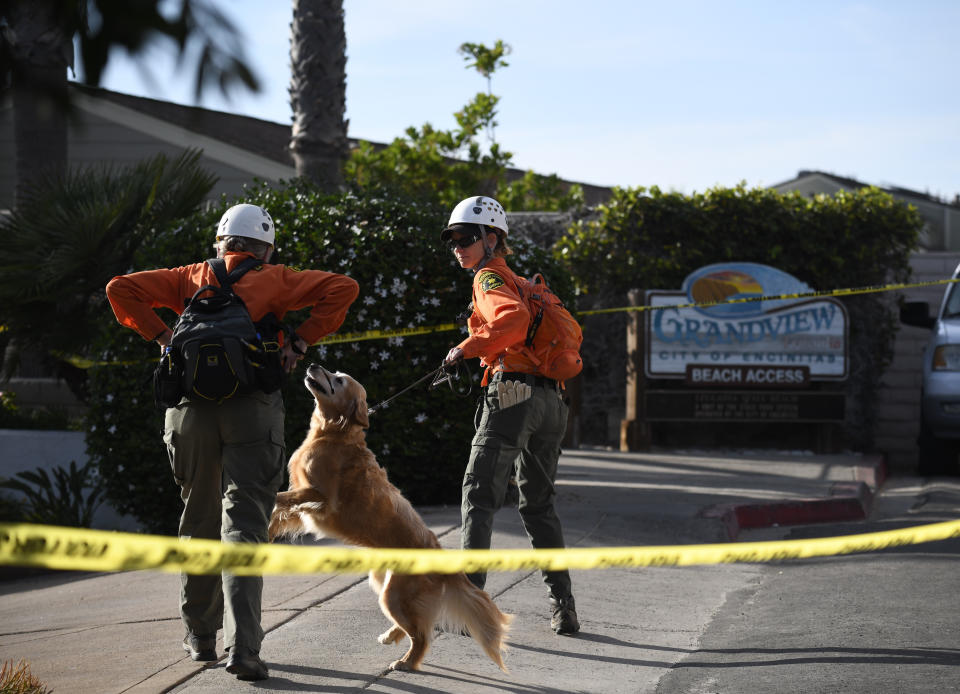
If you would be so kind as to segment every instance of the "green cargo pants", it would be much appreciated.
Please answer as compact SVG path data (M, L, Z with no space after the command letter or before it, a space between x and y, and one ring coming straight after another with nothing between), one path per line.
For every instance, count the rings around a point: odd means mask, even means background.
M555 482L561 442L565 433L568 409L555 385L542 379L517 374L507 376L505 380L522 378L532 387L531 398L503 409L498 401L496 381L487 386L477 412L476 433L472 442L471 455L463 478L461 545L463 549L490 549L494 514L503 505L510 475L516 474L519 491L519 511L524 528L534 548L563 548L564 543L561 525L555 509ZM561 601L571 596L571 581L568 571L543 571L543 579L553 597ZM485 585L486 573L475 573L468 576L473 583L482 589Z
M166 411L164 437L176 483L180 486L184 507L178 535L187 538L220 539L224 542L266 542L270 514L282 482L285 459L284 440L284 407L281 392L269 394L258 393L236 396L219 405L193 404L186 399ZM223 626L225 648L241 645L258 652L263 638L261 623L262 576L236 576L224 571L222 575L181 575L180 613L187 632L197 636L213 636Z

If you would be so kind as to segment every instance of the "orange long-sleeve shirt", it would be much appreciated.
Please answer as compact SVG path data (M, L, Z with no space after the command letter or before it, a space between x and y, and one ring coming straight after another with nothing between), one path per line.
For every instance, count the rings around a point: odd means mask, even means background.
M265 264L244 274L231 288L243 299L254 323L272 312L280 321L288 311L312 307L310 314L295 332L308 344L314 344L322 337L337 330L345 319L347 310L359 294L359 284L345 275L316 270L297 271L283 265ZM169 328L153 309L161 307L170 308L179 315L184 309L184 304L202 285L220 285L208 263L204 262L175 268L150 270L114 277L107 285L106 292L117 319L121 324L135 330L146 340L153 340ZM228 273L245 258L253 256L249 253L228 252L225 258Z
M514 279L515 275L502 257L495 257L488 262L484 268L475 274L472 287L473 311L468 320L469 336L457 346L463 350L464 358L480 357L483 365L491 367L488 375L498 371L536 373L536 363L530 358L524 345L530 321L530 314L519 294Z

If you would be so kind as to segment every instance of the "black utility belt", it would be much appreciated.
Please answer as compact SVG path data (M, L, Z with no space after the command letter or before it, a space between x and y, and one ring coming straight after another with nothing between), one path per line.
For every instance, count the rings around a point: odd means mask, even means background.
M500 371L492 375L489 382L494 383L511 380L525 383L531 386L537 386L549 388L555 390L559 390L559 386L557 381L540 375L518 372L504 372Z

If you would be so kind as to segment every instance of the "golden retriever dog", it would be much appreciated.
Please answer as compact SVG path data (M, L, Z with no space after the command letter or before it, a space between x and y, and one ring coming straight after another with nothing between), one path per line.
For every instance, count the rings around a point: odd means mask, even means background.
M289 490L278 494L269 527L270 539L307 533L336 538L347 543L368 548L441 548L437 538L397 488L388 481L386 473L366 445L365 430L369 424L365 389L349 375L310 365L304 383L316 401L308 435L289 460ZM487 593L475 587L462 572L457 574L402 575L388 571L370 571L369 584L379 597L380 608L393 625L377 639L382 644L397 643L406 635L410 640L409 650L389 667L398 670L418 670L434 636L435 623L455 632L465 630L504 672L503 651L512 616L500 612Z

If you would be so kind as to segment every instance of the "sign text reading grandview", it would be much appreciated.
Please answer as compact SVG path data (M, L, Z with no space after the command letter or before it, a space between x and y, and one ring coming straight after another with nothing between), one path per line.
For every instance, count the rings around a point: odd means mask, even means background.
M808 300L762 300L687 308L665 308L646 312L646 376L653 378L683 378L692 386L722 386L744 388L800 388L815 380L842 380L848 376L847 338L848 320L845 306L833 298ZM785 272L764 265L749 263L725 263L703 267L687 277L683 284L682 293L654 290L645 293L649 306L667 306L811 292L811 288Z

